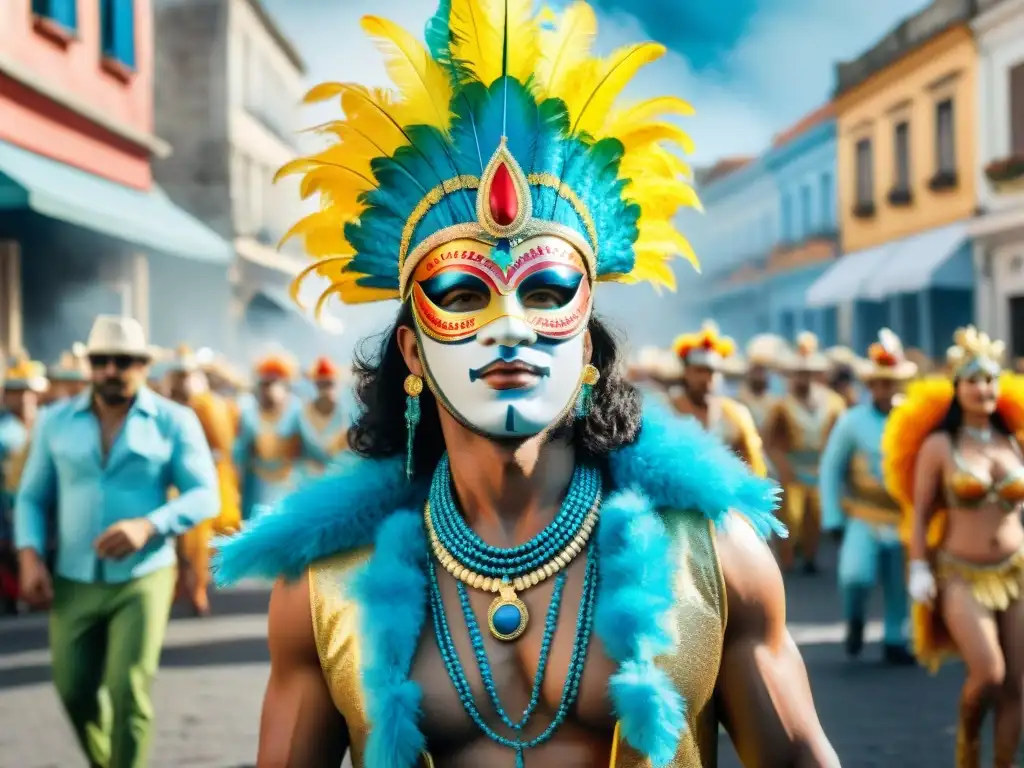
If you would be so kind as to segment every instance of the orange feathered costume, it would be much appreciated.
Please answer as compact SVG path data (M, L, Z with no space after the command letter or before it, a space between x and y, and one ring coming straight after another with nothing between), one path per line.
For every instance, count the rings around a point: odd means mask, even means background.
M953 382L948 378L927 378L909 384L905 397L890 414L882 438L883 476L888 493L900 504L902 512L901 535L905 543L909 543L914 509L914 489L917 458L924 440L942 423L955 395ZM912 624L914 651L920 663L934 673L945 659L959 654L939 616L932 606L915 602L912 609ZM997 410L1018 439L1024 441L1024 376L1005 372L1000 377ZM947 514L941 497L928 525L927 543L930 554L940 545L945 535Z

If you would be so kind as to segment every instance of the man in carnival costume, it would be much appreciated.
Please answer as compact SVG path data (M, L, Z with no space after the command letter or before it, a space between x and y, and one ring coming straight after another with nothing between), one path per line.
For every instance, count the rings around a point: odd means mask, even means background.
M816 558L820 535L821 514L818 490L818 472L820 456L832 427L843 410L843 402L835 393L814 381L814 377L829 370L829 361L818 349L818 338L807 331L798 336L795 348L784 355L782 367L789 379L789 391L772 409L765 429L768 454L783 486L784 496L783 517L795 536L780 543L780 558L785 570L793 568L797 547L803 559L804 572L817 573Z
M858 365L860 378L870 392L871 401L854 406L840 417L830 435L820 464L819 483L824 530L842 534L838 576L847 626L846 651L853 658L861 652L868 599L876 583L881 581L885 603L883 648L885 661L894 664L911 664L915 662L907 647L906 632L908 605L905 583L904 549L899 535L900 507L884 489L882 470L882 434L895 398L905 383L916 375L916 365L906 359L899 339L888 329L881 329L878 341L869 348L868 359Z
M426 29L427 49L393 23L367 16L362 24L385 51L398 94L333 83L313 90L312 97L339 97L347 117L332 128L346 143L295 165L329 203L297 228L346 302L399 298L403 305L378 359L361 363L359 394L365 408L350 433L351 457L221 547L220 577L279 576L270 607L271 676L265 701L258 760L268 765L335 765L347 748L356 768L423 766L710 766L716 764L717 718L725 722L747 764L839 766L816 717L802 659L786 629L782 579L761 537L773 529L774 489L692 421L642 408L640 395L622 379L615 341L590 311L597 280L668 280L667 257L690 249L670 223L678 207L696 203L679 161L658 142L683 138L675 125L650 118L689 109L672 97L612 112L613 103L636 70L665 52L655 43L629 46L602 60L588 55L597 20L588 5L576 2L561 17L533 15L531 1L492 4L446 1Z
M241 522L239 487L232 458L232 449L234 438L234 421L227 402L211 390L205 374L201 370L198 357L185 345L179 347L174 358L166 364L165 386L170 399L192 409L201 423L216 466L220 501L216 517L202 522L178 538L177 547L179 557L178 596L186 600L196 616L208 616L210 612L209 594L210 570L210 541L214 533L227 533L237 530ZM173 488L172 497L178 493Z
M673 351L683 365L682 390L673 400L673 404L679 413L695 417L702 426L729 446L761 477L767 475L761 438L750 412L737 400L713 393L716 377L729 359L736 356L735 342L730 338L721 336L713 323L706 321L700 333L683 335L674 340Z
M323 473L326 466L347 447L347 434L345 413L339 401L339 387L342 373L328 357L320 357L313 364L307 375L316 389L316 396L304 406L300 415L300 426L308 455L303 465L304 478L315 477Z
M761 334L751 339L746 348L746 369L745 380L736 398L749 410L759 432L763 435L768 416L778 399L771 391L771 373L780 363L786 351L786 342L780 337L773 334Z
M303 456L303 443L299 420L301 404L290 388L296 374L296 364L284 354L272 354L259 360L254 369L256 384L255 397L245 398L240 410L238 431L233 446L234 460L242 491L242 518L247 520L268 510L295 487L298 477L297 464Z

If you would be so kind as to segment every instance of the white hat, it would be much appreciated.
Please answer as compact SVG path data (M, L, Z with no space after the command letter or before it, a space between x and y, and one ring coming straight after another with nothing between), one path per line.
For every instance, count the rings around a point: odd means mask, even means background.
M787 350L780 367L790 373L802 372L815 373L823 373L829 371L832 365L828 357L819 351L818 340L817 336L811 332L805 331L797 335L795 348Z
M123 355L152 360L152 351L147 344L144 331L141 324L134 318L124 316L100 315L95 319L86 345L87 355Z
M870 347L868 353L868 358L857 365L857 373L865 381L884 379L899 381L905 381L913 378L917 373L917 365L907 359L901 342L894 332L887 328L882 328L879 332L879 340Z
M764 333L754 336L748 343L746 349L746 355L749 365L758 365L768 367L778 366L786 353L788 345L782 337L775 334Z

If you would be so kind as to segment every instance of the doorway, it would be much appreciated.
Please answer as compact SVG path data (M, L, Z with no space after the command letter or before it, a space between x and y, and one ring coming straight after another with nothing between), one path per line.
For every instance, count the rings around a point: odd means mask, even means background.
M1011 355L1014 360L1024 357L1024 296L1013 296L1009 298L1010 339Z

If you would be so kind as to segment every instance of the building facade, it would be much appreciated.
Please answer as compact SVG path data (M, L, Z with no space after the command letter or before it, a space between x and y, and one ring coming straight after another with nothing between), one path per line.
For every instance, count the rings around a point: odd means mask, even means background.
M979 215L972 224L977 272L976 298L978 323L984 329L1005 340L1015 358L1024 357L1024 0L979 0L980 13L973 22L980 57L978 83L977 116L979 123L976 177L979 193Z
M305 88L305 64L259 0L156 0L157 129L177 147L175 158L155 164L156 175L170 196L232 242L236 256L231 275L231 295L222 302L230 308L233 336L221 342L230 353L247 359L262 353L273 343L282 343L302 358L325 352L325 333L294 305L287 290L292 277L306 265L300 253L277 247L282 236L303 214L295 178L273 182L276 171L303 151L299 144L299 110Z
M838 253L838 233L836 199L836 125L833 106L829 104L808 115L792 127L776 136L765 157L765 163L772 175L779 194L779 224L778 237L757 279L769 302L769 329L792 341L801 330L813 331L825 346L836 344L838 333L836 311L832 308L810 308L805 301L808 289L834 262Z
M225 273L232 254L226 242L170 201L153 182L152 160L170 155L171 146L153 130L153 90L152 11L148 0L9 0L0 5L0 346L51 362L86 332L97 313L132 314L151 330L162 321L157 300L162 290L153 277L163 269L194 276L206 270Z
M684 299L690 308L691 324L699 324L702 318L714 319L724 333L741 342L771 326L772 320L770 301L758 282L779 233L779 199L774 180L763 157L725 159L697 176L698 189L705 209L704 220L694 236L694 245L702 266L701 274L691 281Z
M977 53L969 23L976 9L973 0L938 0L905 20L876 45L855 60L837 65L837 185L842 256L808 291L809 305L836 308L842 341L861 351L875 338L878 327L888 325L902 337L906 345L938 358L945 350L954 330L974 318L972 250L968 224L977 207L978 189L976 167Z

